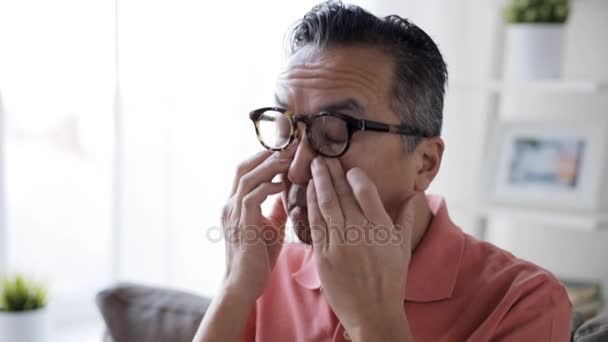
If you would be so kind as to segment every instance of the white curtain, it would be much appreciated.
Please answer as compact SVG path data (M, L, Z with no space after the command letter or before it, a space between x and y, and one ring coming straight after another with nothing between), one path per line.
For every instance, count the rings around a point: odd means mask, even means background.
M3 173L2 212L6 212L0 231L5 242L0 247L8 269L48 281L51 293L52 308L63 312L66 322L95 315L92 298L97 288L111 281L110 255L111 161L112 100L114 79L113 3L97 0L86 1L60 0L51 2L36 0L4 1L0 3L0 95L2 99L3 139Z

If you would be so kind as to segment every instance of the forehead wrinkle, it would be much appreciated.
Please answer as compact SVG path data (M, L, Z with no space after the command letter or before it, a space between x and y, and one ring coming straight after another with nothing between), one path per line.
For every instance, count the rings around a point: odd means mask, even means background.
M309 73L322 73L335 74L350 75L357 76L369 82L377 82L377 77L373 77L378 72L367 72L364 70L360 70L356 68L345 68L338 65L332 65L328 66L320 63L313 64L300 64L292 66L285 72L290 74L290 72L298 74L300 73L304 74Z
M362 83L357 83L341 81L336 81L319 83L319 82L313 79L290 79L280 83L284 86L298 88L310 89L327 90L352 89L354 88L359 89L365 89L366 92L373 92L374 88Z
M300 108L297 103L289 103L298 98L295 94L294 89L319 91L318 90L324 91L322 97L328 99L315 104L315 108L309 108L313 111L317 111L329 103L333 103L338 100L341 101L348 98L351 98L359 103L363 109L367 108L371 101L374 101L373 96L373 90L369 88L361 89L364 86L350 82L346 83L342 82L338 83L336 82L326 83L321 85L317 82L310 80L286 80L287 84L283 84L287 91L288 97L286 104ZM343 90L348 90L351 89L358 89L358 97L354 94L341 92ZM279 98L283 102L285 103L285 99ZM315 97L321 94L316 94Z
M371 88L377 88L379 85L379 79L369 73L353 69L326 67L318 66L311 68L308 66L297 66L285 71L279 75L279 80L289 80L293 79L310 80L316 80L323 79L329 81L341 81L359 83Z
M377 86L378 82L366 82L356 77L332 77L326 73L311 76L309 72L304 75L291 75L279 78L277 85L287 88L299 88L309 90L320 90L324 91L333 90L340 91L340 89L354 89L358 92L362 102L361 104L365 107L374 97L377 102L384 97L384 94L379 94ZM346 93L341 97L345 97L357 95Z

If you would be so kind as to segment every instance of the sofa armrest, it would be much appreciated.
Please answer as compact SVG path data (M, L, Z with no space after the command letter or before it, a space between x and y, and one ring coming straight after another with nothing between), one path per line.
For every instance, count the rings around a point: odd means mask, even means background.
M96 301L107 327L109 334L114 342L140 341L155 342L169 341L174 342L191 342L210 303L210 299L181 291L130 284L119 284L111 288L101 291L96 297Z
M573 341L576 342L597 342L608 341L608 311L603 313L585 322L575 331Z

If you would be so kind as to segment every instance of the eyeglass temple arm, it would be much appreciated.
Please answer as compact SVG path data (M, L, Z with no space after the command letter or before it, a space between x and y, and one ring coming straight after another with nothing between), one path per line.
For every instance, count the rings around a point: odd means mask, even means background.
M365 120L358 120L357 128L364 131L366 130L371 131L388 132L402 135L413 136L427 136L415 128L409 126L401 125L390 125L373 121Z

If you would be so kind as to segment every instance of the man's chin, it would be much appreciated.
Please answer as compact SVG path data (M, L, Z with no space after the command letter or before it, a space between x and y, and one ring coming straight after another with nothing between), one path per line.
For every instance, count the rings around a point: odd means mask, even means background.
M295 207L289 214L290 219L293 224L293 229L296 235L300 241L308 245L312 245L312 239L308 219L307 212L306 208Z

